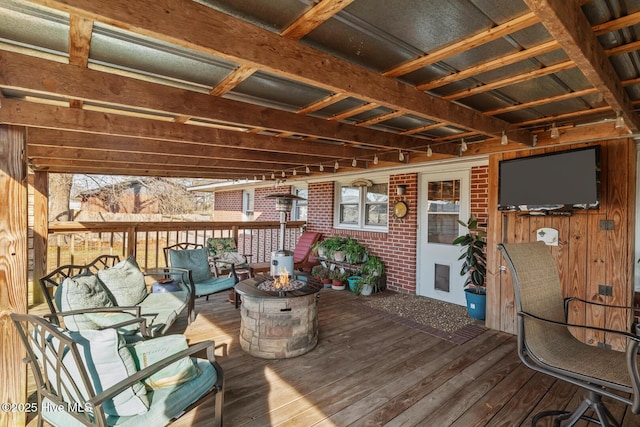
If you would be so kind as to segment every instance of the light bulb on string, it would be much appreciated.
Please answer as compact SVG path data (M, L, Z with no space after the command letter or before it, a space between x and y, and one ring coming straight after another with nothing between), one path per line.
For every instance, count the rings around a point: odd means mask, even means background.
M464 138L461 138L461 144L460 149L462 152L466 152L468 149L467 143L465 142Z
M618 112L616 117L615 124L615 129L621 129L625 127L625 124L624 119L620 112Z
M306 167L305 165L305 170L306 174L310 174L310 169L308 165Z
M323 164L320 164L319 167L319 171L322 172L324 171L324 167Z
M501 145L507 145L508 143L508 139L506 135L505 131L502 132L501 141Z
M553 123L550 132L550 136L552 139L556 139L560 136L558 128L557 128L555 123Z
M376 165L380 162L379 161L377 154L375 154L373 160L373 164Z
M430 145L428 145L427 152L426 151L427 157L432 157L433 153L432 149Z
M297 174L297 170L295 169L293 169L292 174L294 176L298 175Z
M286 175L285 171L282 171L281 175L283 178L287 176Z
M275 179L275 174L276 173L272 172L271 177L271 179Z
M334 164L334 170L338 170L340 166L338 161L336 160Z
M399 154L399 161L401 161L401 162L405 160L405 158L404 154L400 149Z
M351 165L353 166L351 167L356 167L357 165L357 161L355 157L352 161Z

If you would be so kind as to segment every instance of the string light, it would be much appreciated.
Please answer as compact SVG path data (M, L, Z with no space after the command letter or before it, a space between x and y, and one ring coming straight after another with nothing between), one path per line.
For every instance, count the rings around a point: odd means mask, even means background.
M625 124L624 119L620 112L618 112L616 117L615 124L615 129L621 129L625 127Z
M426 151L427 157L432 157L433 153L432 149L430 145L428 145L427 152Z
M461 144L460 148L461 152L466 152L468 149L467 143L465 142L464 138L461 138Z
M400 149L399 154L399 161L402 161L400 162L404 161L405 157L403 152Z
M271 177L271 179L275 179L275 174L276 173L272 172Z
M310 174L310 169L308 165L306 167L305 165L305 170L306 174Z
M266 177L263 173L262 178L262 180L265 181L266 179Z
M560 137L559 131L555 124L556 123L553 123L550 132L550 136L552 139L556 139Z
M506 135L505 131L502 132L501 141L501 145L507 145L508 143L508 139Z
M336 160L334 164L334 170L338 170L340 165L339 166L339 162Z
M297 170L295 169L293 169L292 174L294 176L298 175L297 174Z
M285 171L282 171L281 175L284 179L286 176L286 175Z
M379 161L377 154L375 156L374 154L373 164L376 165L380 162Z
M319 171L322 172L324 171L324 167L323 164L320 164L319 167Z
M355 157L352 161L351 165L353 166L351 167L356 167L357 165L357 161Z

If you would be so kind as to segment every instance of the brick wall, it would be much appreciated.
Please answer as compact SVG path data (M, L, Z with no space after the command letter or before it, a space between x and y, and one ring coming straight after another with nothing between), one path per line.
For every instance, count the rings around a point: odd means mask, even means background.
M357 231L337 229L333 228L334 202L334 181L329 181L309 184L308 211L307 230L320 232L325 236L337 235L354 237L367 246L370 252L381 257L387 269L387 285L392 291L415 294L416 290L417 223L418 179L417 173L391 175L389 179L389 217L388 232L384 233L365 231ZM478 166L471 169L471 211L483 225L488 222L488 166ZM255 219L261 221L279 221L279 213L275 212L275 201L265 198L268 194L290 192L290 187L286 186L276 190L272 187L256 189L254 203ZM219 208L242 210L242 191L216 193L216 220L221 220L218 216ZM399 200L405 200L409 207L409 214L401 220L392 215L394 203ZM401 184L406 185L406 193L402 196L397 195L397 186Z
M242 195L243 194L242 190L231 190L233 191L216 192L214 202L214 221L242 221L243 217L242 210L243 206Z
M471 173L471 213L478 219L480 224L486 224L488 221L488 196L489 192L488 181L489 175L488 166L477 166L472 168Z

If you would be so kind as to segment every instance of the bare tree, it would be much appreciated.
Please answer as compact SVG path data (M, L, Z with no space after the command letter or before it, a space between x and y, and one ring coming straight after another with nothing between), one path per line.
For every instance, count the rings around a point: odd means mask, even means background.
M73 182L73 174L53 174L49 174L49 221L69 221L73 219L72 212L70 208L71 190Z

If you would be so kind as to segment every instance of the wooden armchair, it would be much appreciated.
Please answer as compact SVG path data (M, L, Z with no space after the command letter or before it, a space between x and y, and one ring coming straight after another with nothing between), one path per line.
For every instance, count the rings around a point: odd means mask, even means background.
M312 252L313 245L319 240L322 234L318 232L303 232L297 242L293 252L294 270L302 270L309 271L315 265L320 263L313 257ZM252 276L258 273L269 273L271 267L270 262L264 262L260 263L249 263L249 269Z

